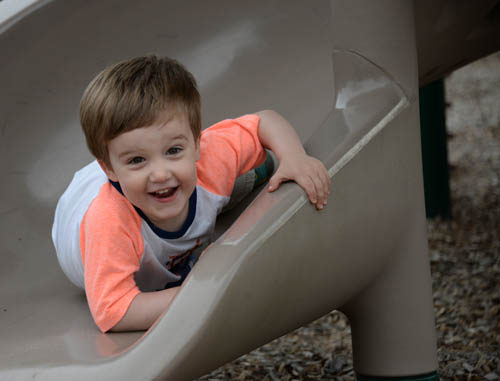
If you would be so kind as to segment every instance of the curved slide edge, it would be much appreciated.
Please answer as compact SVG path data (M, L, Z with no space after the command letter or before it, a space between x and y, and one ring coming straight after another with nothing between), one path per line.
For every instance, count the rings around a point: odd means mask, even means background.
M0 3L0 34L7 30L9 28L32 12L43 6L53 0L2 0Z
M277 192L272 194L262 191L226 233L221 236L202 256L164 317L136 343L124 351L92 363L8 370L7 374L16 379L35 374L41 379L63 379L68 376L84 379L95 376L110 379L129 377L138 379L161 378L181 380L197 377L277 337L342 306L360 292L379 274L394 251L386 240L368 238L364 243L352 238L373 221L373 212L380 218L380 207L390 208L389 219L399 212L386 203L393 202L392 197L376 208L351 208L354 196L362 196L363 192L349 190L352 186L341 178L346 174L359 178L367 177L376 183L377 175L365 176L352 164L379 133L392 124L408 108L408 101L403 92L383 71L357 53L336 50L333 55L335 86L335 104L331 112L306 144L307 149L325 162L332 177L334 190L325 211L320 213L307 203L303 192L295 184L286 184ZM380 151L368 153L370 165L377 167ZM392 229L387 221L380 221L380 234ZM147 367L129 367L131 363L148 363ZM73 353L74 357L87 358L86 353ZM121 335L113 333L111 340ZM361 262L366 270L360 271ZM364 170L378 170L370 167ZM356 218L349 221L345 217Z
M313 6L280 2L246 5L222 1L229 17L221 17L212 4L193 14L191 6L178 5L181 16L192 15L205 33L193 34L174 22L184 17L156 11L168 4L159 1L147 11L132 1L121 2L118 8L114 0L95 3L77 0L73 2L54 1L1 35L2 51L7 52L0 74L4 90L0 95L0 139L4 185L0 190L0 213L2 220L1 293L2 343L0 347L0 379L124 378L149 379L171 375L175 379L199 374L281 333L328 311L335 304L351 316L355 344L370 351L355 351L355 369L362 375L390 375L415 374L435 368L432 345L422 345L429 336L415 339L415 332L429 332L428 313L405 316L406 331L394 309L413 310L406 290L397 291L404 280L425 291L416 295L424 306L430 282L421 263L425 255L423 213L419 164L417 113L413 79L412 26L405 16L411 15L411 7L398 1L386 2L387 7L372 6L386 17L377 17L349 1L319 2ZM198 319L184 312L204 309L186 298L178 298L170 312L140 340L142 333L100 335L93 326L83 297L72 289L56 267L48 237L54 198L74 169L88 158L72 111L90 75L107 61L152 50L175 55L197 69L196 62L214 62L205 46L234 59L223 64L223 75L196 69L201 78L202 88L211 100L209 117L218 120L224 108L240 113L243 105L223 98L214 83L247 75L251 67L258 76L263 68L247 58L258 52L266 67L280 61L280 74L263 95L243 81L249 92L243 110L277 102L295 122L314 120L316 126L330 107L330 41L336 46L353 46L391 71L409 89L411 103L400 111L348 161L346 155L367 133L385 117L401 100L397 84L382 92L358 92L374 86L346 86L349 91L342 92L342 71L355 70L344 78L358 78L357 66L363 73L374 65L341 66L341 56L333 55L336 93L334 108L322 123L336 128L320 128L306 146L331 166L346 157L332 179L334 191L329 201L328 213L318 213L309 206L296 186L288 184L265 203L261 214L258 207L259 197L226 237L216 243L183 288L184 296L203 290L200 284L212 289L225 282L220 298L201 312L207 319L192 327L187 323ZM273 234L240 261L241 252L256 231L246 234L250 222L261 221L264 228L278 221L295 203L302 203ZM381 22L358 22L358 26L372 27L372 35L384 21L403 20L405 33L396 34L393 29L367 40L362 33L350 35L351 22L364 15ZM417 265L409 275L402 273L399 284L379 281L407 251ZM391 351L380 350L377 336L358 333L382 327L383 339L393 343ZM314 98L298 111L295 106L313 89ZM315 77L296 76L297 70L315 68ZM303 137L312 132L308 125L294 123ZM286 290L280 299L261 290ZM248 306L263 305L257 320ZM129 23L147 19L138 30L128 28ZM330 15L339 29L328 35ZM394 50L392 35L404 36ZM389 52L408 58L404 65ZM222 32L211 29L214 24L225 25ZM370 302L364 310L360 307L363 297ZM319 232L311 244L310 231ZM297 19L308 28L297 29ZM184 46L197 54L185 54ZM239 342L243 332L251 336ZM361 35L365 45L355 41ZM274 265L269 271L261 265ZM376 101L394 99L387 104ZM229 266L218 269L216 263Z

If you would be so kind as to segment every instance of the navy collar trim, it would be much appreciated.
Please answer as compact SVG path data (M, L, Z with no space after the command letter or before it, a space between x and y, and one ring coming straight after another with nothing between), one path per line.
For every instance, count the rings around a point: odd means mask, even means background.
M150 220L143 212L143 211L134 205L133 205L136 211L139 215L148 225L152 229L155 234L161 238L168 239L174 239L181 238L187 231L192 224L194 220L196 214L197 198L197 191L196 186L189 200L189 208L188 215L185 222L182 226L178 231L174 232L167 231L160 228L153 224ZM116 190L124 196L122 189L119 183L109 180L109 181Z

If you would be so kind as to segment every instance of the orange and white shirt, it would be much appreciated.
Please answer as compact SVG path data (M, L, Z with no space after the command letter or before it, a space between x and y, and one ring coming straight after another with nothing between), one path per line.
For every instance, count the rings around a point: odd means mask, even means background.
M97 325L105 333L122 319L134 297L141 292L153 291L164 289L167 283L178 281L181 277L171 271L173 266L182 261L194 251L203 247L213 230L217 215L228 202L237 177L262 164L266 154L258 136L259 116L247 115L236 119L224 120L202 131L200 143L201 158L197 163L197 184L189 202L189 212L186 221L178 232L167 232L153 225L141 210L132 205L122 194L119 184L110 182L96 161L76 172L70 184L58 202L52 232L52 237L60 264L67 277L78 287L85 289L90 310Z

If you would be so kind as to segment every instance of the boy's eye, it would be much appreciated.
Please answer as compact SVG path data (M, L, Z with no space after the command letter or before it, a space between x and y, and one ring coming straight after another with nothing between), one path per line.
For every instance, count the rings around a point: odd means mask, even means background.
M173 147L168 149L167 154L172 155L174 155L179 153L183 150L182 149L181 147Z
M131 158L128 162L128 164L139 164L143 162L144 160L144 158L142 157L135 157Z

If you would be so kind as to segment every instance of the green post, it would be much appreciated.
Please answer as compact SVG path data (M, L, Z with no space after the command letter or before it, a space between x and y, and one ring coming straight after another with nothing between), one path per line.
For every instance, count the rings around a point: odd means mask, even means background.
M423 166L424 188L426 211L427 218L432 218L438 216L445 218L451 217L451 208L448 165L446 121L445 112L446 105L445 102L444 80L437 80L421 88L419 92L420 108L421 141Z

